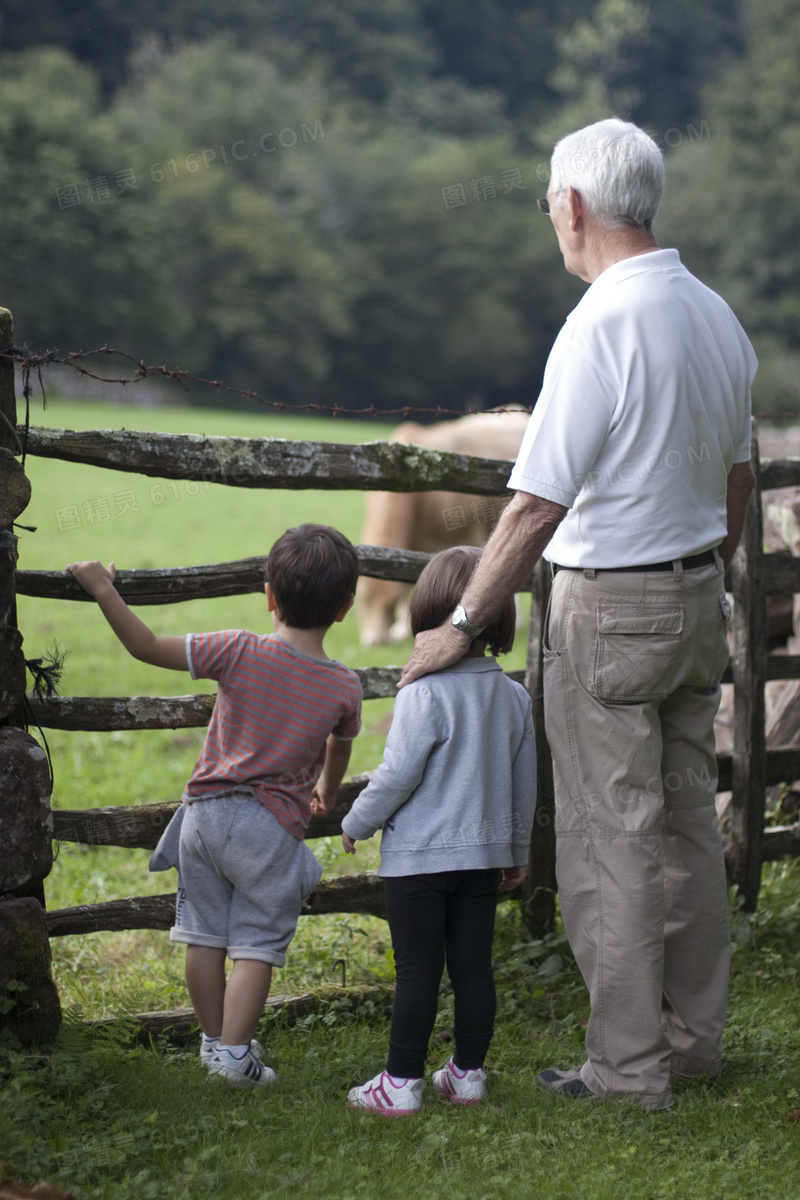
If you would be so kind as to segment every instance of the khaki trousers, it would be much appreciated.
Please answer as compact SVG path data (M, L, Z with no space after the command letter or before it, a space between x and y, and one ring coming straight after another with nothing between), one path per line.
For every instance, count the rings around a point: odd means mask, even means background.
M687 1076L720 1072L730 954L727 895L722 843L714 803L717 779L713 722L719 705L719 682L728 658L726 627L730 612L724 590L722 563L715 564L684 571L679 561L670 572L558 571L554 580L544 666L546 732L554 759L559 900L567 934L590 994L591 1012L586 1038L587 1061L580 1072L586 1085L600 1097L624 1096L654 1110L670 1106L670 1070Z

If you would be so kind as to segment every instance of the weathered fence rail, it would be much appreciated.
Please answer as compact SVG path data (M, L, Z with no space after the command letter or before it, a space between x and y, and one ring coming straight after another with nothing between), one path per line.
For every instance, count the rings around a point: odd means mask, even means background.
M445 490L482 495L507 495L508 463L427 449L407 444L378 441L357 445L265 439L230 438L188 434L179 435L112 430L78 431L32 427L27 434L27 453L163 478L187 480L250 488L289 489L418 491Z
M149 929L168 930L174 925L176 893L135 897L51 911L46 914L50 937L105 931L120 931L134 929ZM304 907L304 915L317 915L344 912L385 917L384 889L381 881L374 873L366 872L321 882L309 897Z
M255 557L225 563L177 568L122 570L117 572L115 584L122 597L131 605L158 605L199 598L208 599L263 592L267 557ZM356 546L360 574L374 578L410 583L415 583L431 555L421 552L389 549L385 547ZM39 598L91 602L92 598L83 590L71 574L65 571L19 570L16 574L16 593Z
M199 694L180 697L57 697L39 700L31 698L28 705L38 724L43 728L77 731L102 731L195 728L207 726L215 701L215 694ZM361 677L364 700L394 697L401 672L399 667L355 669ZM506 672L515 681L525 683L525 671Z

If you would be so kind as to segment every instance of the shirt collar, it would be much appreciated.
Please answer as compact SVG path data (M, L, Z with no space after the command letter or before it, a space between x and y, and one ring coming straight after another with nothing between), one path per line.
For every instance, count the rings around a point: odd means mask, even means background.
M602 272L586 291L576 307L567 317L567 322L586 304L594 303L600 293L617 285L627 279L635 276L649 273L683 269L678 250L672 248L657 250L618 261Z
M680 256L677 249L660 249L618 261L609 267L594 281L593 288L600 284L604 286L612 286L625 279L638 274L674 269L681 266Z
M462 658L442 670L458 671L463 673L474 672L500 671L502 669L494 656L485 656L480 658Z

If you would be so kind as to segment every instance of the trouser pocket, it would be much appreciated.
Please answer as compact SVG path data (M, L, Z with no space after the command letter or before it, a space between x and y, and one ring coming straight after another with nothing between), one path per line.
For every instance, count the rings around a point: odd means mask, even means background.
M683 605L676 601L642 604L602 598L597 601L594 643L589 665L588 690L600 700L609 703L640 703L661 701L673 690L681 665L681 648L684 625Z

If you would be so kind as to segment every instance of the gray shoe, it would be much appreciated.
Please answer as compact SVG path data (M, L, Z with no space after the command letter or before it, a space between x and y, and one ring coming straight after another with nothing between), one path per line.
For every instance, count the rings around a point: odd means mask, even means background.
M553 1068L549 1068L541 1072L536 1078L536 1087L576 1099L599 1098L586 1086L581 1077L581 1067L575 1067L564 1071Z
M200 1056L201 1064L207 1068L218 1050L219 1039L215 1039L212 1043L207 1043L201 1039ZM249 1049L251 1054L256 1058L260 1060L263 1056L264 1050L260 1042L255 1039L251 1040Z
M239 1060L228 1050L218 1050L208 1064L209 1076L223 1078L232 1087L249 1089L268 1086L277 1083L278 1077L273 1070L261 1062L249 1051Z

